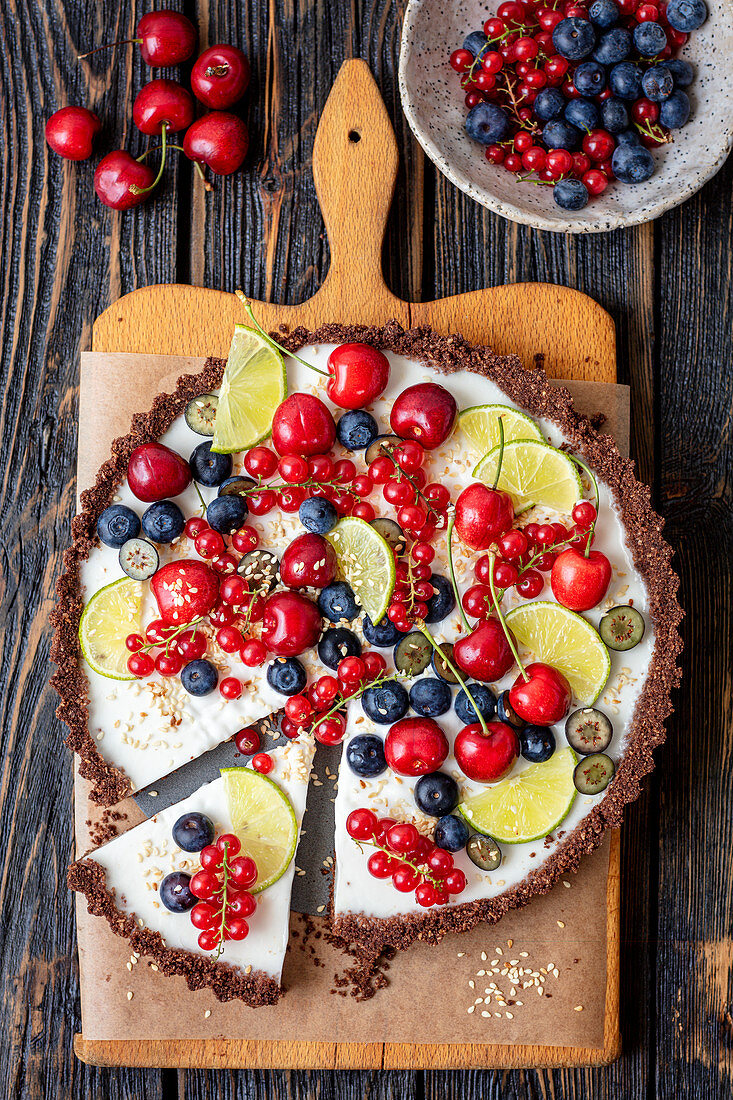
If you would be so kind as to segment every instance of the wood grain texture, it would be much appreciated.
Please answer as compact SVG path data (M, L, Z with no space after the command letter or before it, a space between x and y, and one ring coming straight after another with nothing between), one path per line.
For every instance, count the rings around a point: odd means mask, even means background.
M127 38L148 2L93 5L90 0L14 0L0 9L0 111L3 115L0 242L6 273L0 292L4 377L2 404L3 502L0 511L4 625L0 815L7 854L1 879L0 944L6 1025L0 1056L0 1092L14 1100L78 1097L94 1100L304 1100L313 1098L443 1100L652 1100L729 1098L732 993L728 976L731 883L728 763L731 755L730 502L732 167L728 166L689 203L651 225L583 239L540 233L511 224L473 204L425 164L400 112L396 84L397 37L406 0L243 0L185 0L185 11L202 20L204 39L243 42L253 62L253 88L244 105L253 145L245 169L205 196L187 167L173 168L156 200L122 219L102 209L91 194L92 167L65 165L48 154L41 138L44 117L67 102L89 103L104 115L106 152L124 137L135 152L141 147L126 129L130 101L145 75L132 47L77 65L75 53L110 37ZM401 299L428 299L516 280L539 280L573 287L593 296L616 321L620 380L632 384L635 454L667 519L682 575L688 649L678 712L646 797L629 810L624 829L622 993L624 1052L618 1063L603 1070L535 1072L301 1073L94 1070L75 1061L70 1046L78 1019L71 902L56 885L72 850L68 814L71 774L47 687L49 595L73 511L78 349L89 346L92 319L119 295L153 282L177 280L229 291L244 284L258 297L294 304L311 295L328 269L329 250L315 200L311 163L316 120L343 58L354 55L369 59L397 134L401 168L383 256L388 285Z

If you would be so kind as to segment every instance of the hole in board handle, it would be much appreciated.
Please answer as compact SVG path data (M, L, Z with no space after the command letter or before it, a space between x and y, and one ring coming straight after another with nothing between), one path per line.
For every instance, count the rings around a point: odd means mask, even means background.
M349 141L354 144L358 143L361 139L361 134L355 130L351 130L348 135Z

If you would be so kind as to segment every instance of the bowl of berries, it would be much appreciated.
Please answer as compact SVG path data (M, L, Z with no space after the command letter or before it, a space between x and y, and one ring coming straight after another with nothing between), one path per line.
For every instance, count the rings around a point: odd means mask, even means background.
M451 181L478 202L510 219L554 232L599 232L649 221L692 195L722 167L733 142L732 82L733 18L726 0L507 0L489 9L477 0L460 0L447 7L438 0L410 0L403 27L399 75L402 103L410 126L428 156Z

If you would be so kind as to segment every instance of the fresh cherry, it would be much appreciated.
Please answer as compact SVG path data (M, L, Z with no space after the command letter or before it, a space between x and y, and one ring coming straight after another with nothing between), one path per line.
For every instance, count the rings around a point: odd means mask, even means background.
M217 111L205 115L194 122L186 132L183 143L184 153L192 160L199 164L206 164L216 175L227 175L236 171L244 161L249 147L249 139L247 127L243 120L230 113Z
M469 779L482 783L492 783L504 778L511 770L518 758L520 749L517 731L507 724L499 721L489 721L487 725L487 734L479 723L472 723L462 728L457 735L454 744L454 754L459 767Z
M394 402L390 416L390 424L393 432L402 438L414 440L429 450L437 448L450 436L456 422L457 408L455 399L449 391L437 383L427 382L411 386L402 391Z
M221 110L231 106L242 97L249 83L250 77L250 64L244 53L236 47L225 44L218 44L210 47L201 54L194 65L191 75L191 85L195 96L208 107L215 110Z
M519 717L527 723L544 726L551 725L562 720L569 709L571 698L571 688L566 678L559 671L544 663L536 662L526 666L524 674L520 674L509 690L509 702Z
M445 734L439 725L431 718L416 717L402 719L392 725L387 735L384 747L385 757L389 766L399 775L416 776L430 773L440 768L448 755L449 747Z
M331 544L319 534L306 533L295 538L286 548L282 555L280 565L280 577L283 584L291 588L299 588L306 587L323 588L335 579L337 564L336 554Z
M173 80L159 78L151 81L142 87L135 98L133 105L133 122L142 133L152 136L160 136L165 126L170 132L177 132L190 126L194 116L193 100L190 94L181 84Z
M206 615L213 609L219 594L219 580L216 574L203 562L193 559L177 559L162 566L151 578L150 584L164 622L171 625L180 625Z
M48 120L45 127L45 138L51 149L59 155L73 161L85 160L91 155L94 138L101 128L101 123L96 114L86 108L77 106L68 106L55 112Z
M142 444L133 450L128 461L128 482L131 490L138 499L145 502L153 502L176 496L184 491L191 482L191 473L189 465L179 454L163 444L156 442Z
M140 45L142 59L151 67L171 67L185 61L194 53L197 37L196 29L189 19L179 12L167 8L145 14L138 22L135 39L110 43L80 56L79 61L103 49L126 44L131 41Z
M294 657L317 643L322 627L322 620L319 610L313 602L301 593L289 591L275 593L268 598L264 606L262 624L262 640L269 650L278 656Z
M106 155L97 166L94 176L94 188L101 202L114 210L125 210L140 204L145 201L155 180L155 174L150 167L134 158L124 150L114 150Z
M310 394L297 392L289 396L278 406L273 417L272 430L272 442L279 455L297 455L302 456L325 455L330 451L335 441L336 433L334 421L330 411L320 399Z
M458 639L454 644L453 656L460 669L471 678L487 682L500 680L511 668L514 663L514 658L505 633L497 619L491 618L479 623L472 632Z
M575 547L569 547L561 552L554 561L551 574L551 585L553 593L559 602L573 611L579 612L588 610L598 605L605 595L610 582L612 573L611 565L605 554L596 550L590 550L587 555L581 550Z
M507 492L490 488L478 481L464 489L456 501L455 528L463 542L474 551L486 549L510 530L514 517L513 501Z
M358 409L373 402L385 389L389 380L390 370L389 361L381 351L365 344L352 343L340 345L331 352L327 364L330 377L326 388L329 398L338 406L349 409Z

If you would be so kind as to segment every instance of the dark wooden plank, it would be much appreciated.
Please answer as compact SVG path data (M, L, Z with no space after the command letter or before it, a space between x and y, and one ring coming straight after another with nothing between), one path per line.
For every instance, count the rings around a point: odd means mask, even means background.
M405 1072L339 1071L302 1072L260 1071L231 1073L223 1071L203 1072L181 1072L178 1100L316 1100L363 1100L367 1097L373 1100L420 1100L417 1083L419 1075Z

